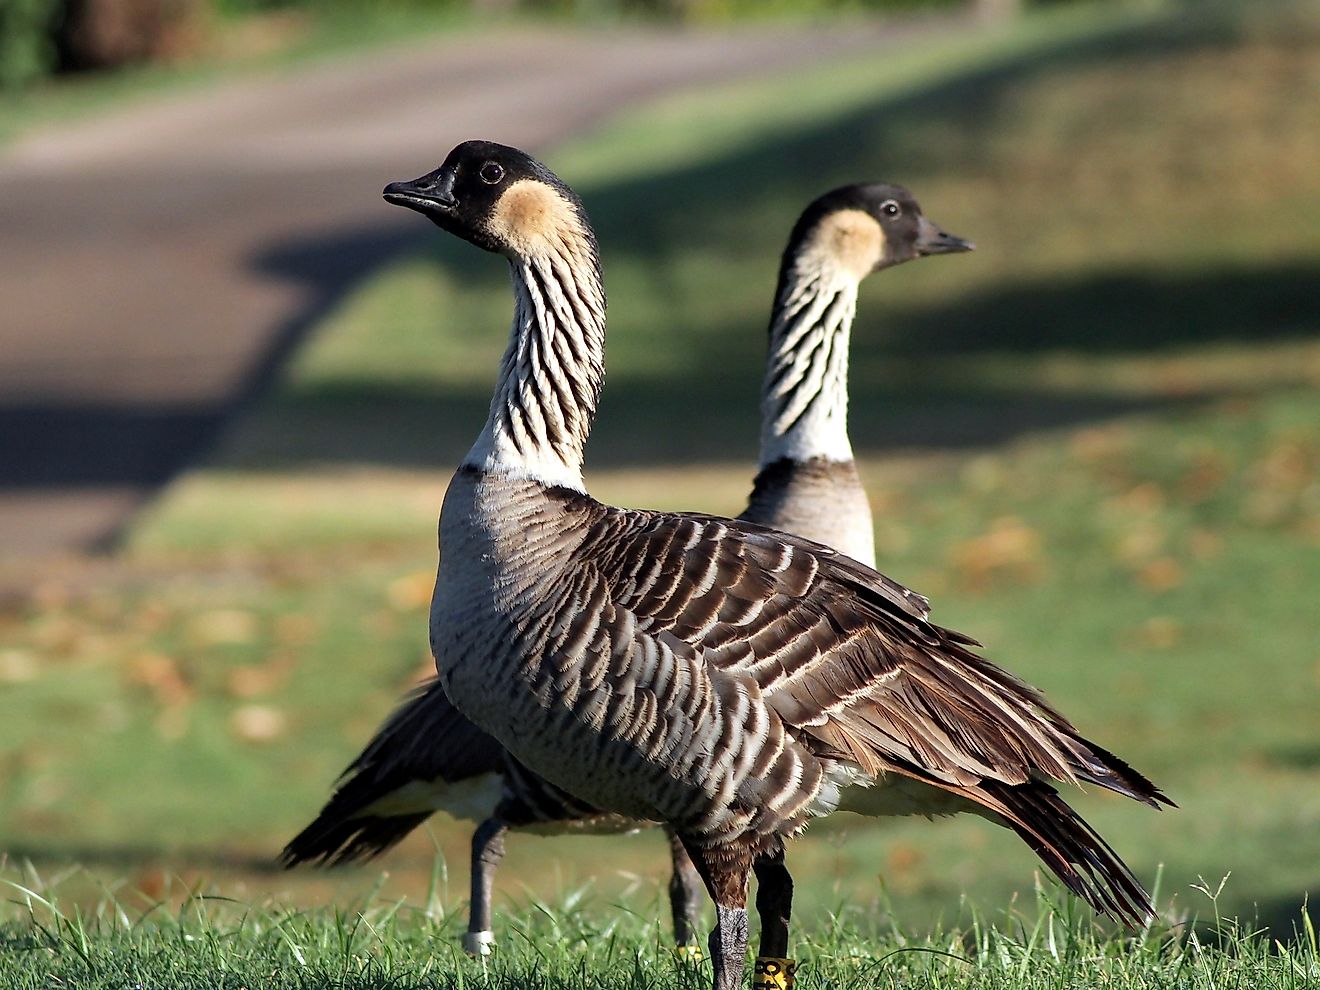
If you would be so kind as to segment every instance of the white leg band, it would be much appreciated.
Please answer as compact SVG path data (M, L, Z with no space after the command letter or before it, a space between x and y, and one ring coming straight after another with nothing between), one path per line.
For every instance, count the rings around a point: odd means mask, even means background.
M485 956L490 955L492 946L496 940L493 932L489 930L474 932L465 932L462 937L462 948L469 956Z

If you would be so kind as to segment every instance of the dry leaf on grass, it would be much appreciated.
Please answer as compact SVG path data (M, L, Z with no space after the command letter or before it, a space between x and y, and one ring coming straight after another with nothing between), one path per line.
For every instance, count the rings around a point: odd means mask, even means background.
M1009 516L996 519L985 534L955 545L952 552L953 561L965 583L973 588L984 588L993 581L1008 580L1023 584L1038 579L1043 569L1040 537L1038 532L1016 517Z
M411 611L429 607L435 582L435 574L431 571L419 571L398 578L389 583L387 590L387 597L391 606L398 611Z
M244 644L254 641L258 632L258 624L256 616L249 612L236 609L220 609L202 613L194 617L189 624L189 634L193 641L204 646L232 644Z
M237 738L248 743L267 743L273 741L283 735L287 728L287 718L283 711L273 707L264 705L245 705L235 710L229 720L230 731Z
M240 666L229 671L226 678L226 689L231 698L248 699L263 694L268 694L287 680L287 674L284 670L263 666Z
M148 653L137 656L126 665L125 673L129 682L149 689L156 703L166 708L175 708L189 704L193 697L193 690L176 662L170 657L160 654Z
M1183 626L1178 620L1167 616L1156 616L1145 621L1130 632L1125 638L1134 649L1169 649L1178 645L1183 639Z
M34 657L29 652L17 649L0 651L0 683L13 684L26 683L36 679L39 673L39 667Z
M1165 556L1151 561L1142 567L1137 573L1138 581L1145 587L1153 591L1165 591L1180 586L1183 581L1183 568L1174 558Z

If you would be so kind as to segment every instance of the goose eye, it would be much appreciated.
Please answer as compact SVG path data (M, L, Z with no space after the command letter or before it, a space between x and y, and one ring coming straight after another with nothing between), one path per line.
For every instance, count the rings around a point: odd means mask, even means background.
M499 183L503 178L505 174L503 167L499 164L495 162L486 162L479 170L478 174L480 179L487 184L494 185Z
M895 200L887 200L881 206L881 211L884 216L889 217L894 217L900 215L901 208Z

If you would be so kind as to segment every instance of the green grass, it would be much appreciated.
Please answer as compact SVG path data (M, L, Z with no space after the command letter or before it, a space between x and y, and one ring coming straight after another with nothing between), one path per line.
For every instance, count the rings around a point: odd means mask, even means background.
M1160 934L1139 947L1095 935L1070 905L1053 942L1036 932L1035 861L1009 834L980 822L821 822L791 848L810 982L898 986L1303 986L1317 982L1313 936L1293 937L1306 896L1320 888L1315 589L1320 586L1320 144L1320 5L1307 3L1076 12L1027 22L1023 33L927 39L892 54L662 104L550 156L550 163L581 190L600 231L611 299L610 380L589 457L592 490L621 503L738 511L754 459L765 316L781 241L803 203L832 184L868 177L905 181L939 223L978 242L978 252L887 271L865 285L853 353L853 433L876 514L881 567L934 599L939 620L976 635L994 658L1038 684L1091 735L1154 776L1182 806L1162 814L1092 795L1077 803L1144 878L1164 870L1159 903L1166 923L1214 913L1194 884L1232 874L1213 908L1284 941L1227 937L1227 953ZM388 857L387 901L372 904L351 952L333 915L282 908L366 898L379 869L278 875L269 863L406 685L428 667L424 616L434 568L435 513L449 472L483 421L511 304L499 261L437 236L426 251L343 289L275 389L230 435L213 461L171 488L131 535L124 555L101 573L57 575L35 588L32 607L0 620L0 848L48 873L74 861L88 870L57 885L64 902L94 911L101 882L136 909L177 880L254 904L239 936L239 907L210 934L163 919L88 940L97 957L199 967L218 943L238 986L480 982L479 971L427 946L432 861L465 862L466 831L444 820ZM512 839L500 886L501 924L533 933L491 971L500 983L673 982L657 928L663 844L648 833L628 838ZM829 960L853 946L874 959L902 945L956 949L972 963L905 951L858 973ZM7 952L47 940L16 907ZM286 966L289 930L319 949L308 966ZM43 965L80 966L69 939L37 952ZM466 872L435 894L451 927Z
M70 986L91 990L131 987L210 990L214 988L411 988L415 987L540 988L599 987L640 990L663 986L697 990L709 986L709 965L676 957L656 916L664 912L656 897L627 910L578 893L558 903L537 902L503 916L504 936L488 963L465 959L456 944L464 919L445 911L438 884L422 903L409 904L378 889L355 903L306 911L270 903L251 905L193 889L150 901L106 890L94 906L78 910L61 902L56 884L25 876L0 879L12 892L15 920L0 927L0 985L17 990ZM798 987L921 988L996 990L1056 990L1064 988L1300 990L1320 982L1320 953L1309 916L1298 913L1291 941L1270 943L1215 915L1216 887L1204 887L1207 915L1216 924L1201 931L1161 926L1120 939L1109 936L1068 905L1043 897L1028 918L1015 911L993 920L970 914L962 923L912 935L847 909L797 941Z

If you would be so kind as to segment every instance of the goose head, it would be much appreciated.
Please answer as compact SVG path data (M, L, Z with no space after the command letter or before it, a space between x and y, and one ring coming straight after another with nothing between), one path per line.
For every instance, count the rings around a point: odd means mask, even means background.
M516 148L487 141L472 140L456 146L438 168L414 180L389 183L382 193L387 202L417 211L443 229L486 250L516 259L558 253L581 242L594 245L583 207L575 193L542 163Z
M846 185L823 195L809 205L800 218L790 238L787 254L811 265L841 269L860 280L873 272L924 256L974 250L973 243L945 231L925 216L915 198L903 186L881 183Z

